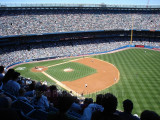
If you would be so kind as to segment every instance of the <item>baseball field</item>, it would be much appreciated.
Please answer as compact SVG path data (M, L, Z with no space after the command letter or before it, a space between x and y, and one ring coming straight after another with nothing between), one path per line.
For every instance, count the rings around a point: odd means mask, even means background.
M103 94L109 92L114 94L118 99L118 109L123 110L122 101L126 99L131 99L134 104L134 108L133 113L140 115L141 112L146 109L155 111L160 114L160 86L159 88L160 82L160 52L146 49L129 49L117 52L108 54L103 54L91 56L80 57L72 58L60 59L49 61L45 61L23 64L14 67L15 70L21 73L21 75L27 78L30 78L37 81L47 81L48 85L55 84L61 88L71 91L75 94L79 95L83 94L86 97L91 97L95 100L97 94Z

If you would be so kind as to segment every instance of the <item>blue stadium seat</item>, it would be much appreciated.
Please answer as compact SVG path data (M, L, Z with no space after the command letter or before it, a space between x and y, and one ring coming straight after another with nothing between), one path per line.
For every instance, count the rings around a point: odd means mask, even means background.
M72 110L68 110L66 113L66 115L70 118L74 119L75 120L79 120L81 117L82 116L78 113Z
M31 104L30 104L21 100L15 100L12 104L12 108L14 108L22 111L25 115L35 109L34 108Z
M16 96L13 95L5 91L2 93L4 94L12 99L12 101L13 101L17 100Z
M26 115L27 117L35 120L47 120L48 112L44 111L40 109L35 109L33 110Z

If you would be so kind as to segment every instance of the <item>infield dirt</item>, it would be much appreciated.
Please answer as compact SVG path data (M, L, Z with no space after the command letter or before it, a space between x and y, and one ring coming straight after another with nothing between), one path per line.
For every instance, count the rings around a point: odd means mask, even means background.
M90 75L86 77L82 78L72 81L63 81L62 83L69 87L71 89L80 94L84 94L83 95L97 92L107 88L111 86L119 81L119 72L117 68L113 65L109 63L98 59L90 58L82 58L84 59L80 59L72 62L77 62L88 66L97 70L97 73Z
M65 84L66 88L67 89L72 90L76 93L80 94L80 95L84 94L82 95L88 94L95 93L99 91L103 90L115 84L119 81L119 78L120 74L118 69L113 65L107 62L97 59L87 57L89 58L85 58L72 61L73 62L75 62L83 64L92 68L96 69L97 71L96 73L73 81L64 81L60 83L62 83L64 88L65 88L64 86ZM34 72L45 72L48 68L43 66L39 66L36 68L32 68L31 71Z

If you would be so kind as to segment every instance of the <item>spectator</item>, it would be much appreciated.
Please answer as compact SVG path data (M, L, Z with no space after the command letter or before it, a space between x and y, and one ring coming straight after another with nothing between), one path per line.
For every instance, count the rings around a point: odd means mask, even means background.
M16 72L14 72L13 75L9 81L3 86L3 90L11 94L11 95L18 96L19 91L20 87L20 85L21 84L17 83L18 78L20 75L20 73Z
M133 106L133 102L131 100L127 99L123 101L123 104L124 112L120 112L119 114L122 120L141 120L139 118L133 115L132 114Z
M36 91L36 96L32 98L34 99L31 100L31 104L35 107L39 109L45 110L46 111L49 107L49 102L47 98L44 94L44 93L46 90L46 86L42 85L43 86L39 86Z
M102 94L98 94L96 97L96 103L90 103L84 110L83 114L81 118L81 120L91 120L92 114L93 113L99 111L99 112L103 112L104 108L102 106L102 101L103 95Z
M15 72L15 70L13 69L9 69L2 80L3 84L5 85L8 81L12 79L12 77Z
M36 82L34 81L32 81L32 83L28 85L27 89L26 87L26 93L25 91L24 96L29 97L34 97L35 96Z
M50 87L49 85L49 88L47 92L46 91L46 95L50 103L54 105L54 107L57 107L58 103L58 100L59 94L57 90L57 87L55 85L51 85Z
M86 108L87 108L89 104L93 103L93 99L91 98L85 98L84 102L81 106L82 108L81 113L82 115L85 109Z
M117 105L118 104L117 99L113 94L109 93L108 93L104 95L102 99L102 105L104 108L103 112L97 111L93 113L91 119L94 120L105 120L103 119L110 120L121 120L119 116L113 113L117 112L116 111Z
M160 120L160 117L156 112L148 110L145 110L141 113L140 118L142 120Z
M59 102L58 106L59 112L55 114L56 113L50 112L48 116L48 120L70 120L70 118L65 114L69 108L70 108L74 101L74 97L69 94L65 92L62 92L62 95L60 96L59 97L58 103Z
M24 96L25 92L26 92L24 88L20 88L19 90L19 94L17 98L19 100L20 100L30 103L29 99L28 98Z
M4 67L2 66L0 66L0 80L1 82L4 76Z
M102 105L103 95L104 94L99 94L97 95L96 96L96 103L100 105Z
M0 89L2 89L3 85L2 79L4 78L4 67L2 66L0 66Z
M79 102L79 99L78 98L73 96L74 100L74 101L70 108L68 109L71 111L73 111L80 114L81 110L82 110L81 106Z

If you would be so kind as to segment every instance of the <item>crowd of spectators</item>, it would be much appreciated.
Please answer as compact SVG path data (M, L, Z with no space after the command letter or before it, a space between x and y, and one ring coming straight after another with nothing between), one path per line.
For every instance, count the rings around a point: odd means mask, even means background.
M73 56L86 55L90 53L98 53L108 51L122 47L130 44L130 41L126 38L122 38L114 37L116 38L112 38L109 40L103 39L85 40L81 40L73 41L75 40L69 41L65 41L49 42L23 45L3 47L0 48L0 59L1 63L0 64L6 66L10 65L14 63L32 59L42 58L59 56L62 57L68 57ZM133 45L144 45L153 46L157 47L160 46L159 42L147 41L147 37L146 39L140 39L142 40L137 39L137 41L133 40ZM29 46L29 50L28 48Z
M9 46L0 48L0 64L4 66L0 66L0 115L7 119L13 119L18 120L25 119L27 120L29 116L32 111L27 114L21 114L26 111L18 106L14 106L16 102L23 101L27 105L31 106L35 110L40 110L46 113L47 117L43 118L41 114L38 115L45 120L67 120L71 119L84 120L136 120L160 120L160 116L156 112L147 110L143 111L139 117L132 114L133 104L131 100L124 100L123 105L124 110L121 111L117 110L118 102L116 96L110 93L102 94L98 94L95 103L92 98L86 98L83 100L71 94L66 91L58 90L56 85L52 85L48 86L43 83L30 80L23 79L20 77L20 73L14 71L14 69L5 70L5 66L7 66L16 62L24 61L28 59L33 59L57 56L72 56L85 55L91 53L95 53L113 50L130 44L129 40L125 38L120 39L115 37L109 40L102 39L92 40L64 41L51 42L14 46ZM70 10L64 11L63 10L57 11L48 11L44 10L34 11L28 11L22 10L24 11L9 12L11 11L3 11L0 15L0 36L31 34L49 33L58 32L77 31L100 30L125 29L132 29L132 19L134 24L134 29L145 29L160 30L160 14L156 13L137 13L123 12L125 13L117 12L118 13L94 10L90 11L81 10L69 11ZM143 38L140 40L136 39L132 44L135 45L160 46L159 42L148 41Z
M130 12L129 10L124 12L125 11L111 11L103 10L105 11L99 10L78 10L73 10L36 10L28 11L24 10L18 11L2 11L0 19L0 36L18 35L29 34L40 34L47 33L62 32L79 31L100 30L126 29L124 30L132 29L132 20L134 24L133 29L144 30L159 30L160 28L160 16L159 11L153 13L151 12L147 13L146 11L140 11Z
M102 94L97 94L95 103L92 98L83 98L75 96L69 92L62 90L58 90L56 85L49 85L51 86L46 85L41 82L37 82L32 80L31 79L29 84L26 84L26 79L23 79L18 72L14 71L14 69L10 69L5 72L4 70L4 66L0 66L3 76L0 80L1 84L0 95L0 114L3 119L22 120L79 120L160 120L160 117L155 111L145 110L139 116L135 114L132 114L132 110L134 109L134 105L132 101L128 99L124 100L122 104L124 109L122 110L118 110L117 107L119 103L117 98L114 94L110 93ZM8 76L9 71L10 77ZM12 70L12 75L10 72ZM6 79L6 74L8 79Z

